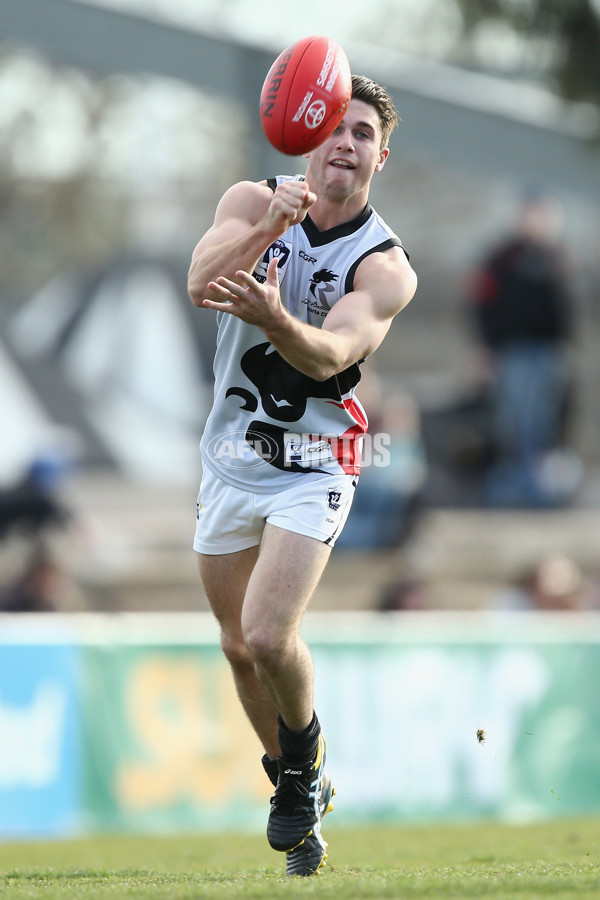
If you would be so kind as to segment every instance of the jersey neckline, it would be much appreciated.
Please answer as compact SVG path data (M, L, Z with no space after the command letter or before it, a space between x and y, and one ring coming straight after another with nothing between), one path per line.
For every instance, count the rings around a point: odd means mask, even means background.
M354 233L362 227L369 219L372 213L372 208L368 202L360 214L353 219L330 228L323 231L319 230L311 218L309 213L305 216L304 220L300 223L309 241L310 245L314 247L323 245Z

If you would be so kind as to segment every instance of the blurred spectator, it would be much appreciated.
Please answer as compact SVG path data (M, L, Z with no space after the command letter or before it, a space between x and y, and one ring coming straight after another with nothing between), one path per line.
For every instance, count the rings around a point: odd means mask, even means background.
M14 530L35 537L52 526L66 527L72 515L60 499L59 493L63 482L74 470L80 459L81 451L78 437L68 429L54 428L44 439L29 462L21 478L11 485L0 488L0 541L9 537Z
M543 559L540 563L529 570L510 587L500 592L494 599L491 605L493 609L520 610L542 610L546 611L569 610L579 610L589 608L586 585L579 568L574 561L564 555L551 555Z
M382 589L377 607L378 611L384 612L426 610L430 608L430 600L425 584L417 580L403 579L387 583Z
M61 498L61 487L64 480L72 471L77 462L78 444L68 432L55 430L42 442L19 480L0 489L0 543L2 551L2 563L0 567L0 612L27 612L48 611L63 608L75 599L77 603L81 603L71 579L51 549L58 530L69 536L75 523L74 515Z
M0 490L0 540L7 537L15 530L35 535L50 526L62 526L66 524L70 515L54 494L52 487L48 483L46 469L35 462L20 481L11 487Z
M562 443L567 408L571 398L567 351L572 325L572 310L569 296L567 255L561 242L562 216L559 205L550 197L532 196L524 201L520 209L516 230L492 249L472 276L469 283L470 306L479 337L491 363L496 457L486 478L486 496L491 505L505 507L545 507L559 505L565 501L565 494L577 486L573 482L577 467L571 471L558 454Z
M58 605L60 591L64 578L63 572L47 551L38 547L28 561L23 572L0 593L0 612L45 612L54 611Z
M387 548L400 545L410 534L418 517L426 474L425 456L420 433L419 411L412 399L402 391L395 389L384 397L379 381L374 373L370 372L361 396L370 420L361 473L350 515L336 546L343 550Z

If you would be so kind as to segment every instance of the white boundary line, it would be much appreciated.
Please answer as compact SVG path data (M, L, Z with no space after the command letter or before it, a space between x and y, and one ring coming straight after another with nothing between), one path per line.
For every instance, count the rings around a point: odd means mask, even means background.
M432 644L600 644L600 614L593 612L453 612L441 611L378 613L377 612L308 612L304 621L303 633L310 645L321 646L377 644L391 646ZM0 646L21 645L156 645L219 646L219 627L210 612L186 613L129 612L125 613L40 613L0 615Z

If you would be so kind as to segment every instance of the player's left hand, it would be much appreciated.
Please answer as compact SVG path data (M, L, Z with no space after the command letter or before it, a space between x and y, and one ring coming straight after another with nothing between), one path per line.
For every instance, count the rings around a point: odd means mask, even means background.
M265 328L273 327L285 312L280 300L277 258L273 258L268 264L266 282L262 284L250 273L240 270L235 273L235 281L221 276L208 284L211 293L220 299L216 300L203 299L203 306L231 314L250 324Z

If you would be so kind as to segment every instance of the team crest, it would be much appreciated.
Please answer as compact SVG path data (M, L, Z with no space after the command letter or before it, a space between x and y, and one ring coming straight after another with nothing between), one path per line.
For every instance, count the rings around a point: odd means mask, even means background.
M341 491L330 489L328 492L328 504L329 508L335 511L339 510L341 499Z
M292 245L288 242L278 239L270 245L258 263L253 275L260 284L265 283L266 279L268 265L273 258L277 258L277 265L279 281L281 283L285 274L291 253Z

